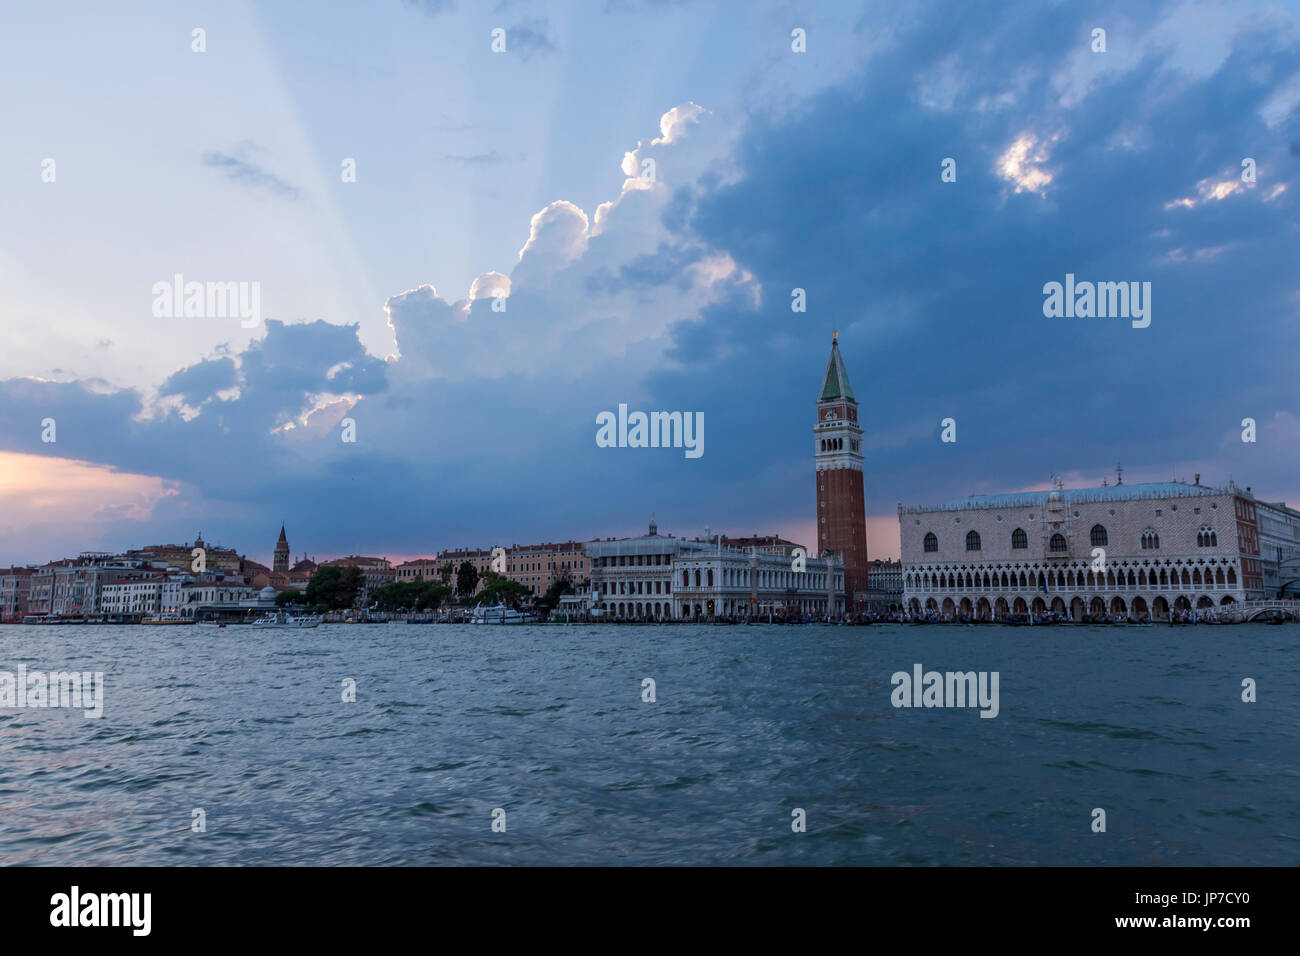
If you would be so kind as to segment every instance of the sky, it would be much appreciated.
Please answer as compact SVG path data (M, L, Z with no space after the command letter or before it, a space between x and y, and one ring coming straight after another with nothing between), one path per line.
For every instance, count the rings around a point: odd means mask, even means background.
M379 0L373 3L46 3L9 10L0 48L5 103L0 148L0 565L203 538L268 562L283 520L294 554L420 556L451 548L641 534L654 513L662 533L771 534L814 542L813 421L833 330L861 406L870 556L898 556L898 507L984 493L1101 483L1180 479L1249 485L1260 498L1300 505L1300 5L1295 2L893 3ZM704 413L704 450L598 447L596 416L619 408ZM1044 314L1045 283L1150 282L1150 322ZM238 284L257 314L168 314L174 280Z

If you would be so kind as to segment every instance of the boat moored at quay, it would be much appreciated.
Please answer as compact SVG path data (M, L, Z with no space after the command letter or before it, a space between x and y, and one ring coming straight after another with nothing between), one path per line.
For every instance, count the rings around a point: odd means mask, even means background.
M487 606L480 604L473 609L469 622L471 624L521 624L532 623L537 620L536 615L529 611L522 611L514 608L510 608L500 604Z

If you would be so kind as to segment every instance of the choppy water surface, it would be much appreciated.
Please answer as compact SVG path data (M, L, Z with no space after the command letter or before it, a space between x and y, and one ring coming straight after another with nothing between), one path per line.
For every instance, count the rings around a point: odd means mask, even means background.
M107 694L101 720L66 710L0 710L0 862L35 864L1295 864L1300 856L1297 756L1300 752L1300 626L1195 628L420 626L328 625L300 633L187 627L0 627L0 668L104 670ZM1000 715L982 720L974 709L894 709L889 676L917 663L934 670L1000 671ZM1107 810L1107 833L1090 832L1093 807ZM1240 701L1244 677L1258 681L1258 703ZM793 809L807 811L807 833L791 832ZM343 679L357 681L357 702L341 702ZM193 808L206 811L206 833L190 830ZM491 830L493 808L506 810L506 833ZM641 701L645 677L655 679L657 702Z

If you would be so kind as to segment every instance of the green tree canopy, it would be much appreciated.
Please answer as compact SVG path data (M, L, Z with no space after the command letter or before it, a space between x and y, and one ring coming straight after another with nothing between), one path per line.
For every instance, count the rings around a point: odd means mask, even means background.
M417 598L415 607L420 610L435 610L452 597L452 589L446 585L436 584L428 584L423 586Z
M557 606L559 599L562 595L575 592L572 580L566 575L555 580L548 588L544 596L538 602L553 609Z
M334 598L338 588L341 569L335 566L320 566L313 574L309 581L305 594L307 601L314 605L323 605L330 608L335 607Z
M333 610L349 608L353 606L364 582L364 575L360 568L326 565L318 568L309 581L305 596L307 602L314 605L322 605Z
M387 611L436 609L451 596L451 589L443 585L426 582L421 578L417 578L413 581L389 583L374 590L371 594L371 600L379 609Z
M358 596L364 586L364 573L360 568L353 566L347 566L342 569L339 584L339 608L348 608L354 606Z
M470 561L466 560L460 566L456 574L456 594L462 598L472 596L476 591L479 579L478 571Z
M502 604L515 607L533 595L529 588L498 573L489 570L483 574L483 587L478 596L481 601L486 604Z

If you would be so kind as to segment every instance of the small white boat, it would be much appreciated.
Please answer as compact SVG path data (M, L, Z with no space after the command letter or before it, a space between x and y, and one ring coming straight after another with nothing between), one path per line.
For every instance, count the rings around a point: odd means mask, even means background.
M472 611L469 624L518 624L531 623L536 620L536 616L530 612L508 608L500 604L484 607L480 602Z
M290 629L313 628L320 624L320 618L313 616L298 616L281 611L258 618L251 623L257 628L275 628Z

